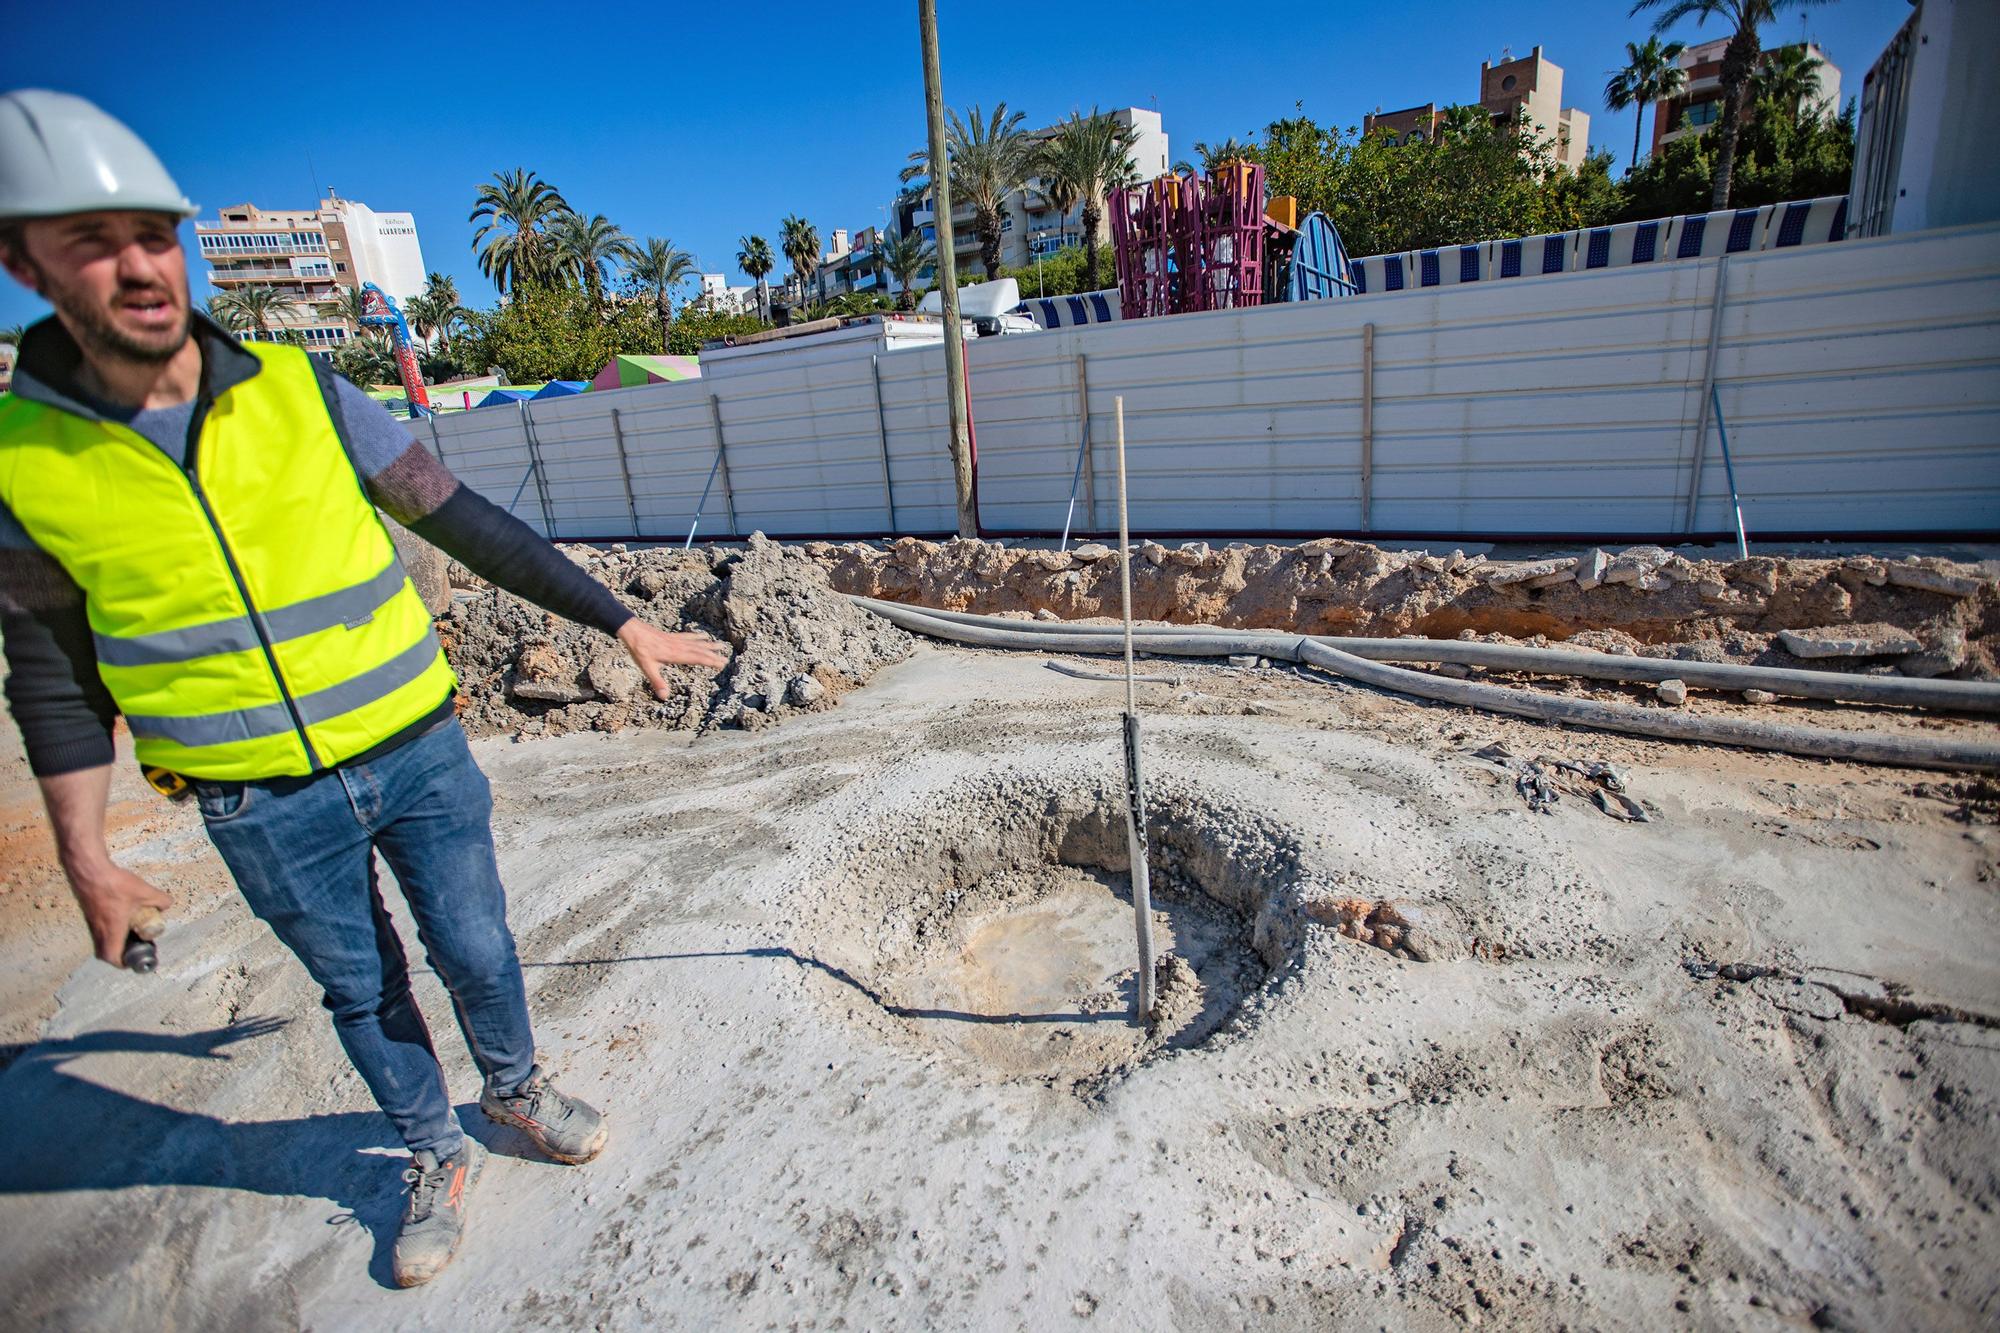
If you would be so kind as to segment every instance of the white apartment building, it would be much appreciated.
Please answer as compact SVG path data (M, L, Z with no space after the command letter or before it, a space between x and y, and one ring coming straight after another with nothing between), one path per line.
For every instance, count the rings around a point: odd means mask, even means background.
M218 221L195 223L198 250L210 266L208 280L220 293L253 285L279 290L292 299L292 307L271 331L296 330L312 350L330 350L354 335L357 327L334 307L344 292L358 291L363 282L372 282L401 305L423 291L426 273L413 214L380 213L331 191L315 211L271 211L246 203L219 210ZM260 335L253 331L240 335L251 339Z
M700 273L699 278L699 293L695 299L704 306L719 313L734 314L756 313L757 309L756 288L754 284L742 286L730 285L726 273Z

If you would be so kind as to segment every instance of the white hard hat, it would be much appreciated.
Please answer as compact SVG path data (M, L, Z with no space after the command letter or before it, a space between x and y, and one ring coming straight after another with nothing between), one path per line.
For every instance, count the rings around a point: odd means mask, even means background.
M48 90L24 89L0 94L0 221L47 217L103 210L134 210L192 216L199 210L185 197L151 149L124 124L82 97Z

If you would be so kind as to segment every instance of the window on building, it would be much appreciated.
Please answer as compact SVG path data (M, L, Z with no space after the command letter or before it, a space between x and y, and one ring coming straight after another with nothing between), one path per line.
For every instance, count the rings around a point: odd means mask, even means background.
M1502 90L1511 92L1517 87L1517 76L1510 74L1503 77L1501 84Z
M347 266L343 263L336 263L334 266L337 272L342 273L347 272Z
M1388 146L1398 146L1401 141L1397 135L1392 132L1386 136L1386 142Z
M1681 123L1686 126L1704 126L1714 123L1719 117L1719 102L1711 101L1690 105L1682 112Z
M1405 142L1412 144L1420 144L1426 141L1426 134L1420 129L1413 129L1407 136Z

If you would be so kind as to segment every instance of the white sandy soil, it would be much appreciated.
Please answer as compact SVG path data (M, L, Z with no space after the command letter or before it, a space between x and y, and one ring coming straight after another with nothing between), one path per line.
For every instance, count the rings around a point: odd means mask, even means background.
M611 1145L594 1165L556 1167L475 1114L476 1078L435 979L418 981L467 1128L494 1148L458 1261L427 1289L388 1288L386 1250L400 1207L399 1156L299 967L222 885L195 821L126 789L119 849L185 897L149 979L85 961L10 758L13 836L0 942L12 1047L0 1083L0 1325L24 1328L1415 1328L1992 1328L2000 1315L2000 838L1992 795L1948 778L1595 736L1409 703L1288 673L1176 666L1184 685L1147 687L1143 709L1170 1013L1151 1034L1124 1021L1134 978L1116 747L1121 688L1056 675L1035 658L925 648L832 708L754 734L647 732L477 744L497 797L496 834L544 1053L566 1087L610 1113ZM1617 762L1652 822L1621 824L1574 796L1538 816L1478 748Z

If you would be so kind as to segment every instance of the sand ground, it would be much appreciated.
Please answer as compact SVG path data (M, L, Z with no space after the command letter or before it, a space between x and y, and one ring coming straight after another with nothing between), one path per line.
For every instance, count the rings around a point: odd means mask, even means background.
M611 1146L587 1168L546 1165L472 1111L477 1081L435 979L418 981L466 1127L494 1147L460 1258L428 1289L390 1290L385 1253L400 1206L397 1154L299 968L232 895L190 814L154 804L121 775L117 848L184 899L152 978L83 962L82 932L52 875L17 752L6 759L8 881L0 924L10 1141L0 1160L0 1321L11 1327L402 1328L1458 1327L1989 1328L2000 1314L2000 832L1991 791L1943 777L1562 732L1270 672L1175 666L1183 685L1146 688L1161 938L1187 959L1167 1029L1148 1038L1122 1020L1132 981L1117 779L1119 689L1048 672L1040 658L927 648L830 709L754 734L623 733L475 746L496 791L496 837L545 1056L569 1088L610 1112ZM1481 746L1616 762L1652 820L1618 823L1576 797L1533 815Z

